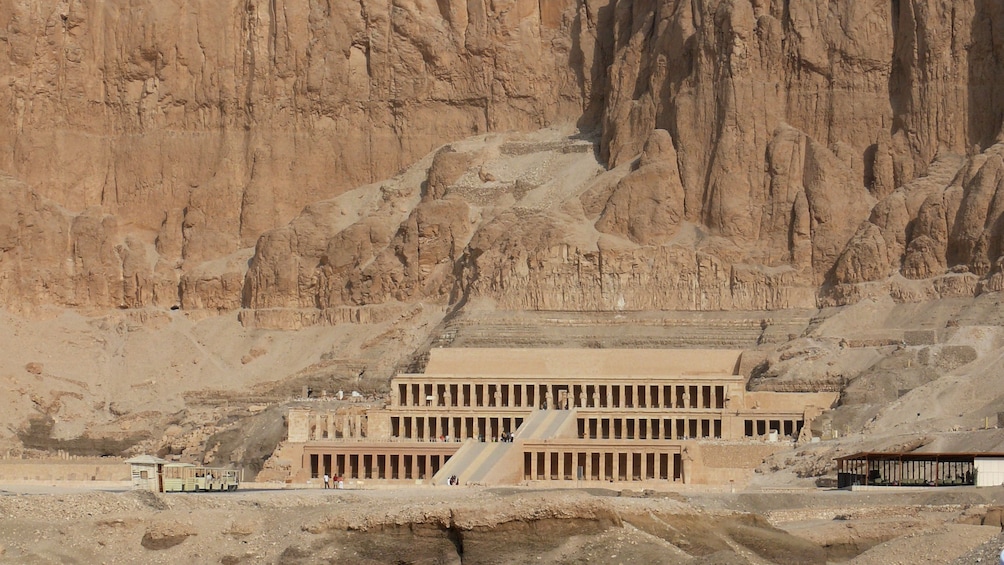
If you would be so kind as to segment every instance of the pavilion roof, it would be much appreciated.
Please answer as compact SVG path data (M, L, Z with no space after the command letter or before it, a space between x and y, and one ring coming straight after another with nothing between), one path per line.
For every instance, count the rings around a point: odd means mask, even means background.
M926 461L955 460L970 460L978 457L999 458L1004 458L1004 453L996 452L924 452L913 451L909 452L860 452L835 458L837 461L860 460L878 461L887 460Z

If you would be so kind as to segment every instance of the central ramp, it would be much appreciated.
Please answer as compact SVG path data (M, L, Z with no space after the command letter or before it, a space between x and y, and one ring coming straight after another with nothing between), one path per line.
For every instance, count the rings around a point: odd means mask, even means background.
M559 437L575 437L576 410L534 410L514 434L516 440L544 440Z
M446 485L450 476L456 475L463 485L468 479L464 476L470 474L470 470L473 466L490 446L495 444L484 443L473 439L466 440L461 448L452 456L446 462L433 477L433 485Z
M461 484L509 484L518 482L519 474L511 471L522 467L523 445L524 440L538 441L554 438L575 437L576 410L534 410L515 433L513 442L482 442L471 439L465 442L462 446L433 477L433 485L446 485L450 476L456 475Z

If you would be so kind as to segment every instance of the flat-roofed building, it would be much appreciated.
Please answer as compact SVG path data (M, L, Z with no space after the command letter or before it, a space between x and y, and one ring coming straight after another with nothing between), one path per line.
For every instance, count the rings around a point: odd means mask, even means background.
M302 445L300 479L331 473L351 479L411 482L456 474L463 483L511 484L529 481L669 481L716 483L742 479L763 457L781 446L777 443L750 441L754 438L798 437L806 423L836 402L837 393L797 393L747 392L745 377L739 374L741 350L477 349L433 349L424 374L399 374L392 379L388 406L352 415L293 409L289 417L289 444Z

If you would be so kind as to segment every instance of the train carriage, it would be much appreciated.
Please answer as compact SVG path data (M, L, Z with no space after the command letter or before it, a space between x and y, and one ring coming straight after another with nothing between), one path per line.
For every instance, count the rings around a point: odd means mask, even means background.
M203 467L185 463L170 463L163 466L163 492L233 491L237 490L238 486L242 479L243 472L239 470L220 468Z

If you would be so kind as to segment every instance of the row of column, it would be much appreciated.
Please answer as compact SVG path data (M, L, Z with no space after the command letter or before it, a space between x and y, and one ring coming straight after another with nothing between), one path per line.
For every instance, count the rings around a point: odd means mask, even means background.
M598 439L625 439L629 440L660 439L674 440L679 439L710 438L722 438L722 420L718 418L692 418L688 419L654 418L635 418L601 417L578 417L578 434L579 438Z
M747 419L745 422L745 428L744 432L745 436L750 437L763 436L768 435L771 431L775 431L782 436L787 436L798 437L804 422L801 420L783 420L779 419L775 420L765 419Z
M395 416L391 418L392 437L422 441L461 441L467 438L478 438L485 441L499 438L502 433L513 434L522 424L524 417L481 417Z
M338 437L347 438L360 438L364 436L362 415L342 415L342 424L340 437L337 431L336 424L336 414L330 412L326 413L312 413L308 416L309 420L309 431L308 438L311 440L325 440L334 439Z
M663 452L641 453L626 451L534 451L526 452L524 456L524 478L528 480L642 481L649 480L671 480L682 479L682 462L680 454Z
M317 478L327 473L331 476L340 476L347 479L370 480L404 480L431 479L451 456L444 454L382 454L360 453L338 453L336 454L310 454L310 466L313 478Z
M391 390L391 406L428 407L489 407L558 409L581 408L690 408L721 409L726 407L727 387L723 385L693 385L607 384L587 385L511 383L486 384L396 383Z

